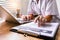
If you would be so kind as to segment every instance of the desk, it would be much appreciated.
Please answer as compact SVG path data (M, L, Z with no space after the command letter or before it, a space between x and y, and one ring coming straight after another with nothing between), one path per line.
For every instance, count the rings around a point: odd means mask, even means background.
M29 36L25 37L24 36L24 35L16 33L9 31L11 27L12 28L14 25L15 27L15 24L11 24L6 22L4 22L0 24L0 40L44 40L42 39L41 39ZM60 28L59 28L56 38L56 40L60 40Z

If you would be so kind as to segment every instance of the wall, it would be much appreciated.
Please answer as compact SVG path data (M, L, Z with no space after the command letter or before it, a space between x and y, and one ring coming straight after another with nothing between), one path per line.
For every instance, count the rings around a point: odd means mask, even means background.
M21 5L18 4L21 4L20 0L6 0L2 2L0 2L0 5L4 6L4 7L10 11L12 15L13 14L15 17L16 15L17 10L16 12L16 10L21 8ZM0 0L0 1L1 1L2 0Z

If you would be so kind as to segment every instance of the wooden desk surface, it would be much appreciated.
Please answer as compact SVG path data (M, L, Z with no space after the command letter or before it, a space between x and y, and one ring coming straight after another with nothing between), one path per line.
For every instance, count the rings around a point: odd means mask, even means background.
M41 39L29 36L25 37L24 36L24 35L16 33L9 31L10 29L11 28L16 25L12 24L11 24L4 22L2 23L0 23L0 40L44 40L42 39ZM56 40L60 40L60 27L56 37Z

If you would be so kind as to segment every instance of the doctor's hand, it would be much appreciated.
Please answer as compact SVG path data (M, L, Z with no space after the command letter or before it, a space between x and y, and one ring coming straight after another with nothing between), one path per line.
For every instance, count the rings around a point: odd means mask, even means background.
M40 15L36 17L34 21L36 23L38 23L38 27L40 27L40 26L45 24L45 20L43 16L41 15Z
M24 21L28 21L33 19L35 17L31 14L27 15L22 15L21 17Z

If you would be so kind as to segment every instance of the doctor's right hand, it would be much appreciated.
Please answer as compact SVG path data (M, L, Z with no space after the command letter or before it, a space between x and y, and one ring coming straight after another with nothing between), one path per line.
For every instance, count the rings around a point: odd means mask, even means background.
M45 24L45 20L43 16L41 15L40 15L36 17L34 21L36 23L38 23L38 27L40 27L40 26Z

